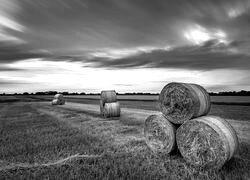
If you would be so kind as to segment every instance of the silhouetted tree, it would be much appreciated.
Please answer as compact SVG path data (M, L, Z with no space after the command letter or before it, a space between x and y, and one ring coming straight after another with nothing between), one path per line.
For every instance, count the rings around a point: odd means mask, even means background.
M69 92L62 92L63 95L69 95Z

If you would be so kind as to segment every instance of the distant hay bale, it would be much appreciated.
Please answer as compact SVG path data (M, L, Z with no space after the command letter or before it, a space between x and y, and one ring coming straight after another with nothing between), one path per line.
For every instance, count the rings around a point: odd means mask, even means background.
M209 95L204 88L200 86L195 84L177 83L168 83L162 90L159 96L159 99L160 109L165 116L166 116L168 120L176 124L181 124L186 121L191 119L192 118L199 117L203 115L207 115L210 110L211 103L210 101L210 97Z
M187 162L193 165L198 167L211 168L221 168L225 162L232 158L237 150L239 145L237 136L235 131L231 125L226 120L219 117L213 116L203 116L186 122L179 127L177 131L176 137L177 141L177 145L182 155Z
M118 101L117 100L117 96L115 90L107 90L105 91L101 91L101 99L105 105L105 103L110 103Z
M59 105L64 105L65 104L65 100L63 99L59 101Z
M64 105L65 104L65 100L63 99L53 99L52 101L52 105Z
M145 120L144 131L144 138L145 136L147 146L154 152L162 152L169 153L174 150L176 146L176 142L175 137L176 127L163 116L161 115L151 115Z
M53 101L52 99L52 105L64 105L65 104L65 100L62 94L56 94L54 97Z
M57 103L58 99L53 99L51 103L53 105L57 105Z
M106 117L119 117L121 112L120 107L120 106L119 102L115 102L111 103L105 103L103 110L103 116Z
M63 95L61 94L56 94L54 97L54 99L64 99Z
M120 107L119 103L117 104L114 103L118 100L117 99L116 92L113 90L108 90L104 91L101 91L100 102L100 112L102 116L107 117L115 117L120 116ZM108 104L105 110L105 105L108 103ZM112 104L113 103L115 104Z

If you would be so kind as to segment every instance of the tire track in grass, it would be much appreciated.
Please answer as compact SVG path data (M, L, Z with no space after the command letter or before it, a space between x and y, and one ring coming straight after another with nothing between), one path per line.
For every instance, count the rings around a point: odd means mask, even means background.
M115 136L113 135L116 134L120 131L122 131L121 127L126 128L130 126L132 127L136 126L139 132L139 136L133 135L124 135L116 136L114 140L116 144L125 144L136 139L140 142L144 140L143 135L143 127L144 121L149 115L154 114L162 114L157 111L153 111L138 109L126 108L122 108L121 117L117 118L113 118L103 119L99 114L99 105L86 104L76 103L67 102L64 106L59 106L55 108L63 112L66 110L70 110L78 113L82 115L87 113L89 120L90 118L92 122L84 123L85 126L94 127L99 126L103 126L104 122L107 122L107 126L111 126L118 131L112 131L112 133L107 135ZM232 126L233 126L237 133L238 137L241 142L249 144L250 140L250 122L246 121L241 121L237 120L227 119ZM52 106L48 106L48 103L42 101L41 107L47 106L50 110ZM105 129L103 129L98 133L104 133ZM75 126L79 127L79 124Z
M76 131L75 129L69 128L62 123L60 123L54 118L45 114L41 114L34 107L32 103L22 103L21 102L8 104L2 108L0 122L1 127L0 130L0 167L8 166L8 164L46 164L46 162L54 161L58 159L67 157L71 154L98 154L103 152L106 148L102 146L102 141L83 132Z
M100 138L108 139L106 140L112 146L119 150L123 149L123 152L139 151L143 150L147 148L144 140L143 131L144 121L148 115L152 113L156 114L160 112L142 110L123 108L122 113L120 118L109 118L105 119L100 116L99 106L95 105L90 105L75 103L66 103L66 105L60 106L52 106L45 102L43 102L35 105L38 111L52 116L58 118L58 120L66 123L70 126L89 133Z
M103 154L99 155L85 155L87 154L81 155L78 153L79 154L72 155L66 158L61 159L53 162L50 162L42 164L34 163L35 164L23 163L11 163L3 161L1 162L0 160L0 172L2 171L6 171L20 169L41 168L40 167L58 166L61 166L67 163L69 163L73 161L76 161L80 159L87 158L99 158L103 156Z

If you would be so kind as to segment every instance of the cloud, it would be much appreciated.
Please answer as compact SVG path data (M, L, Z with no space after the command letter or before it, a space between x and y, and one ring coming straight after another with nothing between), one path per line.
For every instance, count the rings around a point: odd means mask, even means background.
M11 29L16 31L23 32L24 32L24 28L25 30L24 26L21 25L14 21L9 18L2 15L0 15L0 26L4 26L3 27Z
M135 84L126 84L116 83L118 84L114 84L112 85L119 86L135 86Z
M151 52L155 50L166 50L170 48L169 46L162 47L158 47L142 46L138 46L140 47L126 48L119 49L115 48L105 48L90 52L86 52L91 56L89 58L93 57L100 58L116 59L121 58L137 55L142 53L146 53Z
M8 85L15 86L27 84L30 84L28 82L24 82L15 80L9 80L1 79L0 77L0 85L5 86L10 86Z
M24 81L33 78L34 82L42 81L44 88L48 86L67 89L69 87L79 87L79 83L85 76L86 80L81 88L98 89L102 82L103 87L114 87L124 86L124 89L129 89L126 84L135 84L140 88L150 88L154 90L155 86L148 84L153 72L162 72L153 77L152 81L163 80L163 75L172 70L176 73L166 80L174 79L186 81L196 81L196 71L203 72L224 69L230 70L235 69L248 73L250 66L250 30L249 20L250 16L250 0L237 1L233 0L220 0L216 1L206 0L179 1L175 0L164 1L160 0L85 0L35 0L29 1L7 0L0 0L0 74L7 78L11 76L15 79ZM99 79L105 75L110 84L104 83ZM212 76L212 86L217 77L208 74L204 81ZM108 76L116 77L118 80L111 83ZM69 83L75 78L74 84L65 85L65 78ZM187 71L193 75L185 79ZM142 70L145 77L140 77L136 80L137 76L142 74ZM176 75L180 73L186 72L176 79ZM232 76L233 80L240 83L237 78ZM217 83L218 86L227 80ZM124 84L119 85L122 78ZM2 65L9 64L8 68ZM22 86L24 90L27 86ZM22 77L26 79L17 79Z
M19 37L20 33L24 33L26 29L27 28L18 22L17 21L15 16L20 10L20 8L18 6L18 2L14 0L7 1L1 0L0 1L1 6L0 9L0 43L5 42L13 44L22 44L26 43L26 41Z
M101 60L104 56L109 57L122 58L132 51L137 47L156 47L158 48L168 46L174 47L190 45L199 45L205 42L213 39L217 39L223 42L227 41L242 40L250 41L249 24L248 22L250 2L246 1L237 2L232 0L226 1L213 1L205 0L201 2L197 0L190 2L185 1L181 2L174 0L166 1L157 0L153 1L149 0L126 0L122 1L106 0L101 1L95 0L76 0L72 1L62 0L48 1L50 0L35 0L31 1L11 1L11 3L3 1L5 12L1 17L5 17L4 26L18 32L13 33L14 36L10 38L25 42L34 49L46 49L57 54L65 54L65 56L77 56L74 52L83 50L95 51L92 55L98 56ZM230 17L230 12L237 12L234 18ZM109 48L109 51L104 50ZM114 50L121 50L115 52Z
M100 48L128 48L142 46L164 46L168 44L179 46L187 43L183 34L183 30L188 29L195 24L209 30L214 28L219 29L227 34L229 39L238 36L244 39L250 33L246 30L249 25L243 16L247 16L249 1L244 1L236 2L232 0L224 1L216 1L205 0L201 2L197 0L191 2L171 0L167 1L157 0L126 0L122 1L106 0L73 0L75 1L59 0L52 1L46 0L34 0L32 1L17 1L21 10L15 12L15 22L24 27L28 28L22 37L33 44L36 48L46 48L60 50L63 52L76 49L87 48L93 49ZM238 12L237 18L232 18L228 15L232 11ZM217 35L209 33L209 38ZM238 33L243 31L247 33Z
M2 42L0 45L0 63L11 62L22 60L24 59L39 58L51 56L51 53L46 51L42 51L40 50L34 49L28 45L22 44L14 44L7 42Z
M0 62L0 66L2 66L4 67L0 67L0 72L9 71L22 71L23 69L18 68L14 68L8 67L1 65L1 64Z
M203 27L199 25L195 24L191 24L189 28L187 28L189 29L184 31L184 35L187 40L196 45L199 45L203 43L208 41L215 40L215 39L219 41L220 42L227 43L227 37L226 33L221 30L217 29L214 29L210 30Z
M10 44L24 44L27 43L23 40L19 38L12 35L5 31L0 29L0 42L6 42Z
M95 67L104 67L113 69L134 68L175 68L184 69L201 70L224 69L246 69L250 70L250 54L245 54L238 49L242 46L242 42L233 42L229 44L225 44L217 41L218 40L212 40L204 43L200 46L188 46L178 47L167 50L156 50L148 52L145 52L127 57L115 59L99 58L90 59L85 62L89 63L88 66Z

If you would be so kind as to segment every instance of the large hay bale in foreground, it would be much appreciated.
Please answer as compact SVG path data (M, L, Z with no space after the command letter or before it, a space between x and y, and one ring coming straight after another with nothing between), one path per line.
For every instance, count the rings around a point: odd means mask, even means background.
M64 105L65 104L65 100L63 99L53 99L51 104L54 105Z
M161 115L151 115L145 120L144 131L144 136L146 140L146 143L151 150L155 152L162 152L169 153L173 150L174 150L176 145L176 141L175 137L176 127L163 116Z
M105 91L101 91L101 99L105 105L105 103L110 103L118 101L117 100L117 96L115 90L107 90Z
M233 157L238 148L238 139L235 131L231 125L224 119L214 116L204 116L186 122L179 127L176 135L177 145L182 155L187 162L197 167L214 168L218 169L222 167L224 163Z
M170 121L176 124L181 124L186 121L191 119L192 118L199 117L203 115L207 115L210 110L211 103L210 101L210 97L209 95L204 88L200 86L195 84L177 83L168 83L162 90L159 96L160 108L162 112L167 118Z
M114 102L112 103L105 103L103 110L103 116L106 117L119 117L120 115L121 109L120 111L120 106L119 102Z
M63 95L61 94L56 94L54 97L54 99L64 99Z

